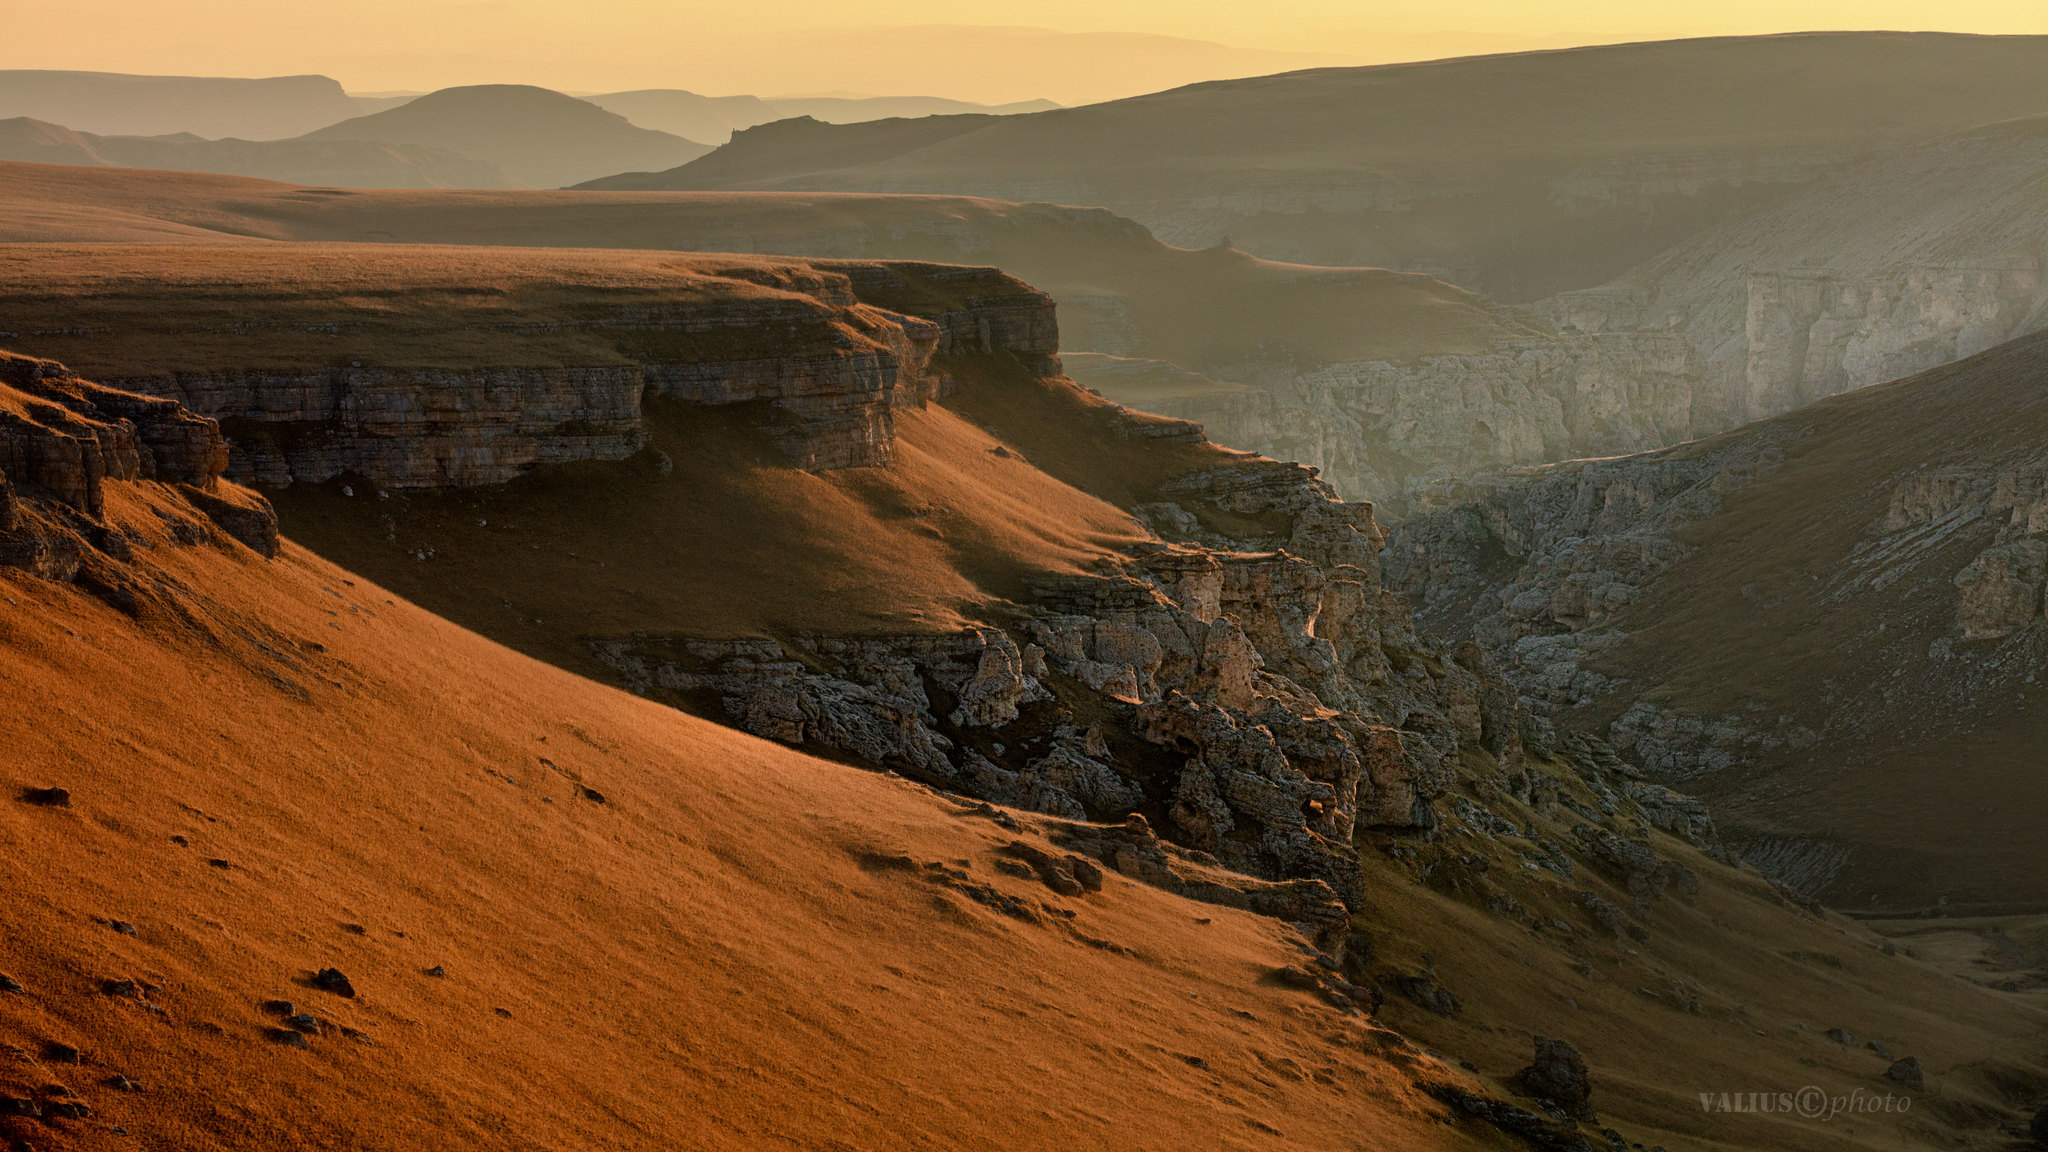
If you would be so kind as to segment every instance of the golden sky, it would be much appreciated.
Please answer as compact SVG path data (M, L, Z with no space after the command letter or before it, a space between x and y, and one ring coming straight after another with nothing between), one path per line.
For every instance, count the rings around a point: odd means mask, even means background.
M1649 38L1843 28L2048 34L2048 0L1384 0L1040 0L1001 4L952 0L393 0L0 0L0 68L66 68L175 74L256 75L325 72L355 91L420 90L460 83L527 82L581 91L677 86L711 94L849 91L877 94L926 94L995 101L1044 97L1068 103L1115 97L1196 80L1324 64L1361 63Z

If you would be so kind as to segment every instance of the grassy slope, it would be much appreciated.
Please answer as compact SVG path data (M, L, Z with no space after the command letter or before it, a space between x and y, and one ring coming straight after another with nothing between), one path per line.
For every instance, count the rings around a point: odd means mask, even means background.
M877 859L947 860L1035 904L1052 893L993 871L991 850L1016 836L901 781L810 759L527 661L292 546L271 566L246 553L157 547L145 562L184 584L189 619L124 616L75 591L0 571L0 676L7 688L0 852L33 865L0 870L0 968L30 990L0 998L0 1040L31 1059L0 1065L0 1094L66 1083L97 1111L91 1123L0 1119L0 1129L41 1149L285 1147L473 1148L1046 1147L1095 1142L1154 1147L1329 1148L1371 1132L1376 1148L1444 1148L1448 1137L1397 1065L1363 1052L1359 1026L1259 976L1296 955L1277 922L1180 901L1115 878L1069 922L1019 923ZM266 1039L268 999L288 999L330 1022L303 1053ZM118 522L155 537L154 487L121 485L110 511ZM154 982L160 1015L98 990L115 977ZM314 968L340 966L360 993L348 1001L306 986ZM67 786L69 811L15 802L22 787ZM37 1061L53 1040L85 1051L83 1067ZM116 1072L145 1085L135 1096L101 1087Z
M1973 710L1951 711L1944 682L1970 670L1930 659L1929 645L1955 631L1956 592L1949 579L1990 543L1996 524L1982 523L1936 549L1907 556L1904 573L1883 592L1838 593L1857 568L1850 555L1884 519L1895 483L1919 470L1950 465L1981 466L2033 451L2048 437L2048 393L2042 387L2048 340L2036 335L1910 379L1841 395L1671 453L1699 452L1767 429L1811 429L1785 447L1783 466L1727 496L1721 513L1680 533L1697 550L1613 621L1629 637L1595 667L1625 676L1660 701L1697 716L1790 717L1824 735L1815 747L1772 754L1758 771L1706 782L1721 812L1763 832L1820 828L1858 850L1834 892L1860 905L1876 894L1884 907L1928 903L1941 894L1958 903L2037 905L2048 898L2031 852L2048 793L2039 765L2048 727L2036 690L1997 691ZM1937 870L1962 881L1937 894L1915 878ZM1966 661L1990 658L1996 642L1957 645ZM1865 730L1846 732L1840 718L1853 715Z
M0 805L0 845L37 866L0 873L0 903L11 910L0 966L31 993L0 997L0 1041L35 1056L52 1040L86 1051L86 1065L0 1065L0 1093L66 1083L129 1138L84 1124L0 1121L38 1147L389 1147L756 1147L774 1141L854 1147L1437 1148L1518 1146L1475 1124L1445 1128L1413 1080L1467 1078L1448 1064L1470 1059L1479 1086L1505 1094L1535 1032L1570 1038L1592 1061L1603 1124L1671 1149L1998 1147L1988 1127L2048 1085L2024 1054L2038 1049L2044 1018L2030 997L1989 993L1878 949L1876 937L1836 919L1814 924L1775 904L1760 885L1657 838L1706 877L1697 901L1662 901L1644 943L1525 928L1477 907L1451 861L1499 850L1460 834L1428 851L1443 864L1428 884L1382 858L1364 915L1383 963L1430 966L1466 1003L1450 1020L1393 1000L1383 1018L1447 1057L1421 1059L1265 976L1297 955L1277 923L1182 901L1115 879L1068 923L1021 925L882 861L946 861L1031 902L1050 895L991 867L1008 833L902 781L801 756L525 660L291 544L275 564L207 548L143 548L144 564L179 582L178 609L124 616L71 589L0 572L0 669L11 698L0 788L68 787L71 810ZM1818 1035L1839 1025L1921 1056L1934 1082L1907 1119L1834 1125L1699 1113L1697 1091L1885 1088L1880 1059ZM1568 889L1607 881L1520 876L1507 858L1494 871L1527 907L1579 923ZM269 1041L274 997L314 1011L330 1028L303 1053ZM159 536L154 485L115 485L109 515L138 535ZM149 980L162 1015L99 992L101 980ZM343 968L361 994L349 1002L307 986L313 969ZM1672 977L1703 1000L1697 1015L1673 1008ZM100 1087L116 1072L146 1085L139 1096Z

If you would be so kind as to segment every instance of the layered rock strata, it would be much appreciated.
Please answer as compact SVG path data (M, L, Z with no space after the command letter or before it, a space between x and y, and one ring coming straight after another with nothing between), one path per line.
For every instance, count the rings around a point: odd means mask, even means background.
M1256 363L1191 365L1218 379L1258 387L1265 395L1252 399L1195 381L1183 391L1126 400L1163 414L1199 421L1217 441L1317 465L1341 492L1402 514L1437 480L1573 458L1637 452L1720 432L1835 394L1902 377L1962 359L2048 325L2048 219L2039 208L2048 192L2048 118L2033 117L1944 137L1835 175L1693 238L1607 284L1548 297L1506 312L1529 324L1527 337L1499 340L1491 352L1421 357L1412 361L1303 364L1286 352ZM1117 383L1106 374L1101 386L1116 396Z
M463 487L501 483L540 466L631 457L645 445L644 405L654 398L700 406L755 405L761 425L798 468L821 469L885 465L893 446L893 412L935 400L948 386L937 358L968 354L1013 356L1034 372L1058 373L1057 334L1051 299L992 268L817 261L789 267L720 269L727 278L759 283L773 292L583 307L575 319L547 325L602 350L604 363L393 366L362 360L317 370L216 370L108 377L115 384L176 399L192 410L219 420L233 445L229 476L265 486L323 482L348 471L390 488ZM481 313L446 336L451 340L509 326Z
M116 589L122 584L115 573L149 537L115 525L107 517L110 484L163 485L183 514L158 510L172 542L191 544L215 535L238 541L265 556L275 555L278 540L275 517L264 500L220 481L228 460L228 447L216 424L171 402L86 382L55 362L0 353L0 567L20 568L45 579L80 582L97 591Z

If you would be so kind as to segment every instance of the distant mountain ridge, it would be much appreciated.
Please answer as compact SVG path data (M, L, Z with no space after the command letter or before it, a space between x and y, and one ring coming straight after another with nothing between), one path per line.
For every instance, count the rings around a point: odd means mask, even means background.
M2048 110L2048 37L1999 37L1920 33L1822 33L1669 41L1356 68L1330 68L1195 85L1108 103L984 121L906 151L883 137L863 156L865 125L740 135L714 155L630 185L644 189L922 192L1097 205L1136 219L1168 243L1203 248L1227 238L1257 256L1329 265L1370 265L1427 273L1509 303L1600 284L1731 216L1820 177L1929 137Z
M0 120L0 159L43 164L171 170L280 179L308 185L400 189L450 188L514 188L520 186L495 165L440 148L349 140L286 140L280 141L208 140L187 134L153 137L94 135L24 117Z
M306 134L304 140L371 140L382 143L446 148L496 164L515 180L539 188L559 187L623 169L654 168L685 163L710 151L708 146L668 133L637 127L618 114L552 90L526 85L482 85L443 89L382 112L346 120Z
M94 134L151 136L187 132L211 139L269 140L295 136L362 113L362 107L332 78L315 75L263 78L153 76L84 71L0 70L0 118L27 117Z
M748 95L712 97L677 89L648 89L589 96L588 101L625 116L639 126L668 132L712 145L724 144L733 132L780 120L804 117L831 124L863 123L875 120L969 114L1014 115L1057 109L1060 105L1046 99L991 105L929 96L764 98Z

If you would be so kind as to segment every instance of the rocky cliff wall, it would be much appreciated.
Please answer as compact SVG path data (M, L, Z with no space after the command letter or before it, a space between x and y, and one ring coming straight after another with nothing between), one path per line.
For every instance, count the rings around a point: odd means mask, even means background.
M1965 358L2048 324L2048 132L2048 118L2034 116L1936 139L1814 184L1765 209L1712 229L1601 288L1557 295L1527 309L1534 321L1563 332L1655 332L1676 335L1687 345L1696 371L1693 436L1712 433L1851 389L1902 377Z
M1533 328L1531 338L1500 341L1489 354L1424 357L1412 362L1305 364L1283 353L1260 363L1201 366L1209 375L1262 388L1271 400L1256 403L1210 390L1145 398L1145 408L1201 423L1217 441L1316 464L1342 492L1404 514L1420 490L1441 479L1565 459L1635 452L1713 434L1829 396L1960 360L2048 324L2048 119L2034 118L1943 138L1823 180L1705 232L1607 285L1553 296L1510 311Z
M1006 355L1041 373L1057 373L1057 329L1050 299L992 268L823 261L770 277L746 266L721 270L730 277L765 280L779 295L588 306L543 327L603 350L588 364L493 362L420 366L379 363L376 355L321 369L209 369L108 376L114 385L171 398L221 423L233 447L228 475L238 480L272 486L323 481L349 471L391 488L461 487L501 483L537 467L581 460L624 460L643 447L642 406L652 397L693 405L759 404L764 427L798 467L826 469L884 464L893 448L893 411L935 400L946 388L949 358ZM481 309L443 334L453 344L521 327Z
M1197 422L1217 441L1315 465L1340 492L1404 514L1418 490L1438 479L1578 456L1637 451L1697 435L1694 408L1700 373L1684 340L1662 333L1603 333L1503 341L1487 354L1427 356L1415 362L1336 363L1298 372L1283 364L1247 364L1216 370L1216 376L1259 384L1266 394L1256 398L1210 392L1148 400L1146 409Z
M1534 713L1558 725L1599 734L1655 776L1713 796L1793 795L1837 768L1875 772L1872 785L1924 788L1927 763L1966 743L1981 766L2031 760L2032 686L2048 668L2048 461L2039 444L2041 334L1914 378L1843 396L1691 445L1624 457L1573 461L1433 485L1392 535L1385 558L1388 585L1414 599L1424 632L1472 642L1491 655ZM1812 889L1826 887L1849 861L1870 884L1889 883L1872 845L1834 827L1838 814L1786 804L1748 817L1804 837L1785 860ZM1999 886L1980 886L1979 899L1996 899Z
M220 481L230 453L217 425L173 402L109 388L82 379L55 362L0 352L0 568L17 568L48 580L73 581L121 606L133 607L135 595L123 570L137 546L235 540L267 557L277 551L277 521L265 500ZM153 524L116 524L109 516L110 488L129 485L161 487L164 495Z

